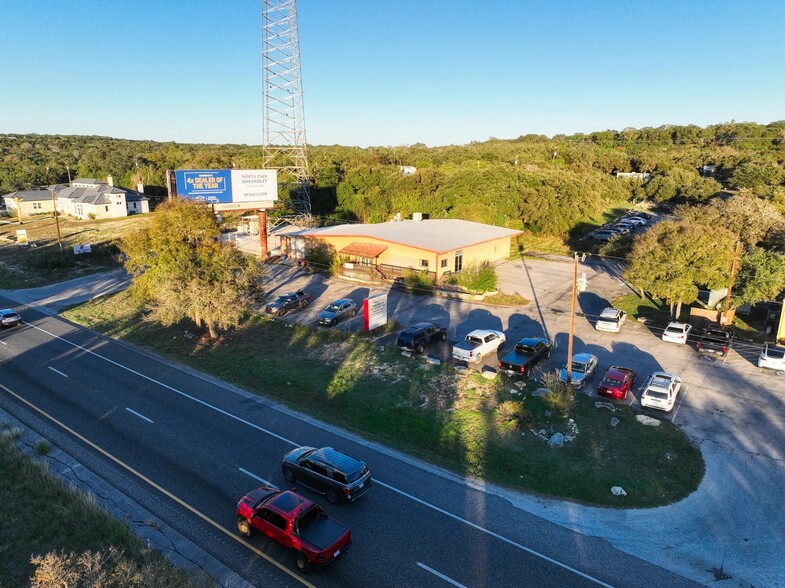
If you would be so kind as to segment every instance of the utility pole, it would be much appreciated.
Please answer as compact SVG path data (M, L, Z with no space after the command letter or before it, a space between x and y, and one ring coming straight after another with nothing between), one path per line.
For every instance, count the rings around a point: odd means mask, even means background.
M568 341L567 375L566 382L568 386L571 384L572 367L573 345L574 322L577 293L578 261L578 255L576 251L574 254L574 274L572 287L572 291L570 315L570 321Z
M53 208L53 212L56 226L58 243L61 254L63 253L63 248L61 239L61 235L59 223L59 217L56 204L55 193L54 187L50 188L52 198Z
M734 284L737 265L738 260L742 251L743 246L741 241L737 241L734 256L732 263L728 287L728 291L725 300L723 315L721 318L721 324L727 324L727 314L729 310L732 289Z

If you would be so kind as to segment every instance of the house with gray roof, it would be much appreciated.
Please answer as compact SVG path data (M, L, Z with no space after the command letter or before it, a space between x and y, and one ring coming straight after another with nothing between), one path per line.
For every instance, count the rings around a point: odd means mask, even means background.
M301 231L281 237L281 253L297 258L302 258L309 240L320 240L332 246L350 270L356 265L378 268L384 275L396 275L407 269L427 272L438 279L449 273L457 273L470 264L486 261L494 262L509 258L512 239L523 231L457 219L423 219L421 214L414 214L413 219L372 224L347 224Z
M111 175L104 181L88 178L79 178L68 184L58 184L44 189L16 192L3 196L6 208L15 212L21 207L22 217L40 213L53 212L55 205L59 212L81 219L92 218L114 218L127 216L133 214L149 212L149 199L140 192L113 185Z

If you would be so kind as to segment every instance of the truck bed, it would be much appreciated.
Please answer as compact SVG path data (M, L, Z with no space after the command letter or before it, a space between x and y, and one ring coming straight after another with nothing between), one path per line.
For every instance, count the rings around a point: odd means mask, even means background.
M347 533L348 528L339 523L335 520L325 515L321 514L317 516L310 517L305 521L300 520L299 527L299 535L301 539L309 543L320 551L327 549L335 545L343 535Z

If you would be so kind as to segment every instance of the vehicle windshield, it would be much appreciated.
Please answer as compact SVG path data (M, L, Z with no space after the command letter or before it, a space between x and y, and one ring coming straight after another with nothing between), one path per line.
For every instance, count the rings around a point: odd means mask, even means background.
M572 372L583 373L585 373L586 369L586 364L579 362L572 361Z
M682 334L684 331L683 327L679 326L669 326L666 328L666 332L677 334Z
M280 296L275 299L276 304L277 303L282 303L286 302L289 298L288 296Z
M515 348L517 352L529 355L533 355L535 352L534 348L527 345L523 345L519 344Z
M316 451L316 449L312 449L305 452L299 457L297 459L298 463L302 461Z
M610 376L606 376L603 381L601 385L612 387L620 386L622 384L623 380L619 379L615 379L614 377Z
M361 478L366 473L367 469L364 465L355 471L347 475L347 483L351 484Z
M669 378L660 377L656 377L651 381L651 386L665 389L669 386L670 382Z
M768 348L766 352L766 357L773 359L785 359L785 349L776 348L778 349Z
M651 390L651 389L646 392L647 397L648 396L654 398L663 400L667 400L668 396L667 392L656 390Z
M325 309L325 311L330 312L337 312L340 308L337 304L333 303L334 304L329 304Z

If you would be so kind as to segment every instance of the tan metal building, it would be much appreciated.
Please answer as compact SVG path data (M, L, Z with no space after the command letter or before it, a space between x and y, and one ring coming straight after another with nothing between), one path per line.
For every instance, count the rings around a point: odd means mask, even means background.
M486 261L494 262L509 258L512 239L523 231L457 219L429 219L419 220L419 215L415 215L415 219L374 224L349 224L301 231L294 235L282 236L282 253L300 259L303 255L304 247L308 240L319 239L331 245L346 264L375 267L386 275L399 273L406 269L427 271L439 280L446 274L459 272L470 264Z

